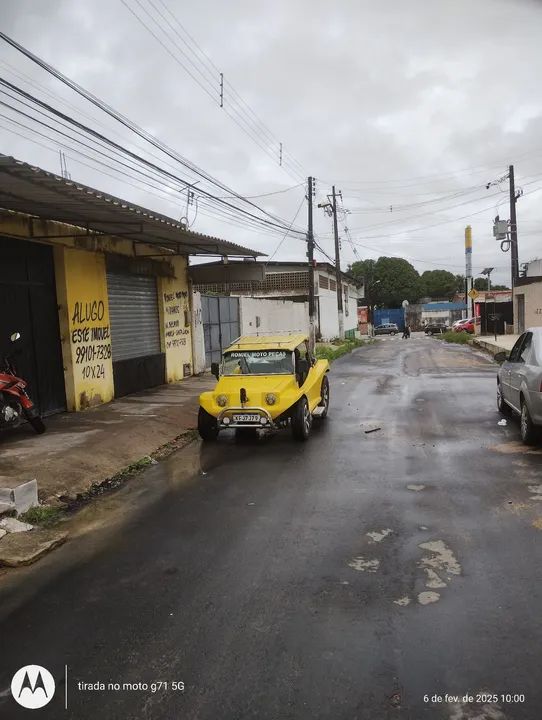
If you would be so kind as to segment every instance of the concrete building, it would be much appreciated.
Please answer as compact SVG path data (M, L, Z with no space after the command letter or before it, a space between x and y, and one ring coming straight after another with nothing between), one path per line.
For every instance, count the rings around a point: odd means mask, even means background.
M247 282L215 283L205 283L194 279L194 289L204 295L218 295L230 297L259 298L289 300L296 303L308 303L308 290L309 274L306 262L258 262L257 265L263 267L265 275L263 279ZM314 270L316 323L317 336L324 340L329 340L339 335L337 301L337 288L335 268L330 263L317 263ZM364 296L363 287L358 286L354 278L346 273L342 273L342 285L344 316L344 329L347 334L353 335L358 327L357 309L358 303ZM268 306L270 314L269 323L288 323L283 329L304 329L289 327L293 322L298 323L301 317L305 317L308 332L308 310L299 311L292 306L285 313L278 304L276 307ZM207 263L207 268L217 268L221 263ZM249 312L249 305L245 304L246 312ZM202 266L194 266L193 270L197 270ZM270 329L279 330L278 326Z
M465 303L445 302L430 302L422 305L421 318L422 326L429 324L441 324L449 326L454 322L462 318L466 309Z
M65 410L78 411L145 388L183 379L193 373L192 310L188 263L189 255L256 257L257 253L226 241L187 231L175 220L5 156L0 156L0 348L5 351L10 334L17 330L22 335L21 352L16 361L19 373L29 382L30 393L43 414Z
M542 260L535 260L525 265L525 276L518 278L515 285L513 294L514 312L514 333L522 333L526 328L542 326Z

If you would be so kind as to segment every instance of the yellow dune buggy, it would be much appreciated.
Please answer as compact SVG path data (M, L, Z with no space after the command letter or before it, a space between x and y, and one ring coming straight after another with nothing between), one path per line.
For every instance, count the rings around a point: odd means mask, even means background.
M253 433L258 429L278 429L290 426L294 438L303 441L308 438L314 418L324 419L328 415L329 401L328 360L315 360L309 350L308 336L302 333L249 336L242 336L224 351L221 363L213 363L211 368L218 381L213 391L201 393L199 400L198 431L203 440L207 441L216 439L220 430L233 428L239 433Z

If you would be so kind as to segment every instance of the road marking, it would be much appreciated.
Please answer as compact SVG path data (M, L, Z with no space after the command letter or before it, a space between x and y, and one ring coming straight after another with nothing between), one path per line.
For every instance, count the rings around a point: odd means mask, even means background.
M429 567L437 571L442 571L448 574L458 575L461 574L461 567L450 548L441 540L436 540L423 543L418 546L422 549L434 553L429 557L423 557L420 562L420 566L425 568Z
M447 583L445 583L435 571L430 568L424 568L427 575L426 587L433 589L437 589L447 587Z
M400 606L407 606L411 601L409 597L407 595L403 597L393 601L395 605L396 604Z
M426 486L422 484L409 484L408 486L407 484L407 489L415 492L419 492L425 489Z
M440 594L436 592L428 591L423 591L418 596L418 600L419 604L424 605L430 604L436 602L440 599Z
M388 528L380 531L373 531L365 534L374 542L380 542L393 532Z
M363 556L358 556L347 563L349 567L357 571L366 572L364 571L375 573L379 568L381 562L377 559L370 559L366 560Z

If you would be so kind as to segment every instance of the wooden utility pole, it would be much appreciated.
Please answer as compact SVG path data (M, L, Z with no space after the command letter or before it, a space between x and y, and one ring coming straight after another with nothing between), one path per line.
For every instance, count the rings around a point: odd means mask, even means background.
M309 330L311 351L314 350L315 340L315 308L314 285L314 245L313 222L313 206L314 184L313 177L308 177L307 191L308 213L307 251L308 263L308 273L309 319Z
M338 230L337 213L336 192L334 185L332 188L332 206L335 246L335 259L336 281L339 334L339 339L343 340L345 336L344 329L343 295L342 280L342 276L340 266L340 251Z
M510 210L510 229L511 251L511 286L513 291L516 284L517 279L519 275L518 250L517 239L516 200L517 202L515 187L514 170L514 166L510 164L509 169Z

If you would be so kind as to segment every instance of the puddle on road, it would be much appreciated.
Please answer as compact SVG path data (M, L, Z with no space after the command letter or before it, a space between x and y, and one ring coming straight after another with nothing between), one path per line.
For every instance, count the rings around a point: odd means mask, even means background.
M375 573L379 568L381 562L377 559L366 559L362 556L357 556L347 563L349 567L357 571L364 572L368 572Z

